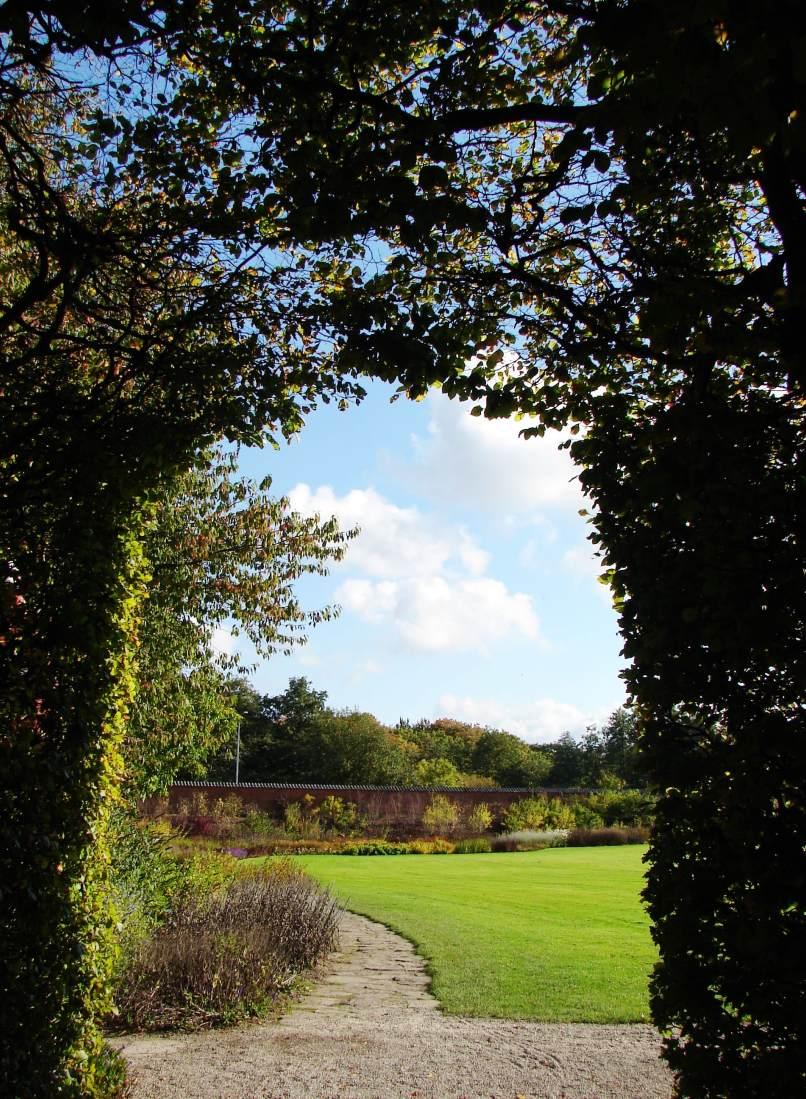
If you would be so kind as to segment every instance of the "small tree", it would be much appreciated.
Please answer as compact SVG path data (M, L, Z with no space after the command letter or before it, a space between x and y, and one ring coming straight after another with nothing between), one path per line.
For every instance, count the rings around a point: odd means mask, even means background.
M558 829L572 828L576 822L572 809L559 799L549 799L542 797L524 798L513 803L504 814L503 822L507 831Z
M487 803L481 802L473 807L467 817L466 822L469 831L476 833L481 833L489 831L492 826L493 820L493 813Z
M461 808L456 802L444 795L436 794L431 799L428 805L423 812L422 821L424 828L429 832L435 834L452 834L461 822Z

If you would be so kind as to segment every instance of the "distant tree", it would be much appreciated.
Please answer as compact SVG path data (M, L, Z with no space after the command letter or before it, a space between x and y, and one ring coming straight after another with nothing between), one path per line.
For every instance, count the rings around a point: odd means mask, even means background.
M642 756L640 746L640 725L635 711L621 706L612 713L599 732L602 743L602 755L604 768L619 778L626 786L635 787L645 785L647 780L647 766Z
M466 723L446 717L442 717L435 720L422 720L400 729L401 735L418 746L422 757L426 759L442 758L448 760L460 771L466 772L472 770L473 748L484 731L481 726Z
M236 677L226 681L224 685L224 696L234 715L228 731L228 736L220 741L217 750L209 755L202 768L203 776L214 782L235 781L236 739L240 740L239 775L240 781L252 781L252 769L250 759L252 745L261 745L267 734L265 729L266 721L262 712L263 697L244 678ZM178 776L183 779L200 777L198 771L184 771Z
M460 780L459 785L466 788L487 789L493 789L501 785L496 779L489 775L481 774L477 772L459 772Z
M506 732L488 729L483 732L474 748L472 763L474 771L493 776L497 782L504 786L533 787L544 785L551 768L551 759L545 752L532 750L528 744L516 736Z
M275 696L264 696L262 709L265 717L287 732L289 738L298 735L310 725L315 718L326 711L327 691L315 689L306 677L291 677L285 691Z
M414 781L417 785L429 787L457 787L463 785L461 773L449 759L439 758L423 759L416 766L414 770Z
M370 714L356 711L325 711L316 717L310 735L310 744L315 747L315 752L308 764L308 781L387 785L406 785L412 781L413 761L404 741Z
M292 677L286 690L280 694L261 698L258 713L251 712L241 725L242 756L241 777L243 781L404 785L413 781L416 748L368 713L347 710L335 711L326 705L327 692L315 689L305 677ZM217 776L231 768L232 749L229 745L209 766L207 774ZM246 696L247 703L254 701L251 693Z
M314 728L317 719L329 712L326 705L327 692L314 689L306 677L292 677L285 691L275 696L264 695L260 700L258 713L248 715L241 728L242 757L241 777L243 781L320 781L311 775L317 765L319 743ZM210 775L219 775L232 756L228 750L217 756L208 771Z
M642 785L646 782L645 771L639 749L639 724L633 711L621 707L612 713L602 726L590 725L579 739L564 733L555 743L544 746L552 760L549 781L551 785L598 787L613 779L626 786Z
M587 777L587 763L583 747L570 733L566 732L555 742L547 746L552 762L548 778L549 784L553 786L566 787L585 786Z
M608 771L605 744L597 726L591 724L579 740L579 747L582 763L582 785L595 787L600 785L603 774Z

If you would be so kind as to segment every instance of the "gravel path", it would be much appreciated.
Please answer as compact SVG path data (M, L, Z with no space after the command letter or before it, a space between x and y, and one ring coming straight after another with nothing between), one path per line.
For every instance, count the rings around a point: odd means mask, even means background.
M129 1036L121 1045L134 1077L132 1099L452 1099L670 1099L671 1077L658 1057L658 1035L650 1026L547 1024L443 1016L428 990L429 980L411 944L380 925L348 912L342 920L340 951L332 957L322 979L306 997L278 1022L256 1023L225 1030L167 1037Z

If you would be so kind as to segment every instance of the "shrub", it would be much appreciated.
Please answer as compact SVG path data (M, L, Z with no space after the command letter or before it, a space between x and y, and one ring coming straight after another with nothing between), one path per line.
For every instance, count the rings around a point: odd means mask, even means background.
M550 829L566 831L575 826L575 819L572 807L566 802L556 799L552 803L554 808L548 819L547 824Z
M319 810L314 804L313 796L306 794L301 801L291 802L284 809L284 820L286 832L300 837L309 839L318 838L321 834L321 825L319 819Z
M257 838L266 838L279 836L285 834L282 826L271 814L261 810L255 805L248 805L246 809L244 821L244 831L246 835Z
M574 823L577 828L585 828L589 829L603 827L604 821L600 814L592 809L587 802L581 800L573 803L572 808L574 819Z
M244 827L248 811L238 794L232 793L211 802L206 790L194 790L189 797L181 800L172 818L173 826L185 833L195 835L204 835L227 839L239 834Z
M200 852L205 851L212 853L220 851L222 842L212 837L206 836L191 836L175 833L172 837L170 843L170 851L172 856L180 861L190 860Z
M603 790L589 796L586 800L587 806L601 817L606 826L619 825L648 825L652 822L655 806L655 800L651 795L639 790Z
M466 821L466 825L469 831L482 833L490 830L493 822L493 814L488 804L481 802L473 807L468 816Z
M133 951L164 919L174 898L185 888L188 877L188 869L173 856L172 847L175 837L170 829L148 822L138 822L122 810L113 814L110 824L110 848L111 852L110 885L122 931L119 939L121 951L116 963L117 972L124 968Z
M172 823L175 828L186 834L197 835L212 835L215 831L215 826L211 813L206 791L200 790L194 790L190 796L179 801L176 812L172 817Z
M461 820L461 808L456 802L444 795L436 794L431 799L422 816L422 823L426 830L433 833L451 833L456 829Z
M224 798L220 798L213 802L210 811L211 824L215 835L221 838L230 838L238 833L243 826L245 815L243 801L236 794L229 794Z
M177 811L180 816L209 816L210 811L208 801L207 792L203 790L194 790L188 798L180 800Z
M474 837L464 839L457 842L454 848L454 853L459 854L467 854L486 853L491 851L491 845L490 840L485 837Z
M523 830L495 837L491 841L491 850L495 852L540 850L545 848L566 846L568 831L563 829L555 829L553 830Z
M286 856L302 854L320 854L341 853L345 845L345 840L339 838L333 839L314 839L290 838L286 837L252 845L248 848L250 857L259 856Z
M203 847L184 862L183 866L184 874L182 885L175 895L172 908L179 906L192 897L204 897L226 890L236 876L241 870L236 859L218 850Z
M287 833L299 833L302 821L302 808L298 802L292 802L285 807L284 812L284 826Z
M456 846L451 842L441 838L434 838L428 842L428 846L429 850L423 853L436 854L449 854L454 852Z
M343 835L354 835L362 831L366 826L366 819L360 815L356 804L342 799L336 796L331 795L323 800L318 809L320 825L327 832L333 832Z
M119 1023L134 1029L196 1028L234 1020L252 1014L259 1014L290 989L299 974L322 959L336 944L339 911L333 898L289 862L282 862L254 871L234 873L226 864L221 875L231 877L226 885L206 895L191 887L174 907L164 925L137 947L119 981L116 999Z
M407 844L409 854L445 854L452 853L455 849L455 845L451 842L447 840L438 838L428 840L424 839L413 840Z
M386 840L367 840L345 844L337 853L348 855L396 855L419 854L449 854L455 850L455 845L450 841L439 838L425 840L421 839L408 842L394 842Z
M350 843L344 846L340 853L347 855L402 855L410 853L408 843L398 843L385 840L366 840L361 842Z
M518 800L510 805L504 815L503 822L507 832L530 831L548 829L568 829L575 825L574 812L568 804L557 798L532 797Z
M110 823L111 881L118 911L126 921L137 911L149 925L155 925L169 908L172 898L186 881L186 871L172 854L172 844L175 838L173 831L161 824L136 821L124 811L114 814Z
M649 842L649 830L645 827L638 826L621 828L616 827L587 829L580 828L572 830L567 837L567 845L576 847L585 846L635 844L641 844Z

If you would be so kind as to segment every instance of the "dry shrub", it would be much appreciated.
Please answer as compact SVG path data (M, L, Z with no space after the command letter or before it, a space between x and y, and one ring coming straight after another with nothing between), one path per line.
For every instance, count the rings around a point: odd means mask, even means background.
M553 829L539 831L526 829L494 837L491 843L491 849L496 852L509 851L534 851L549 848L565 846L568 833L566 829Z
M619 828L594 828L588 829L578 828L569 832L566 842L567 846L586 846L609 845L640 844L647 843L649 839L649 830L643 826Z
M518 841L507 836L498 836L491 839L491 852L513 852L518 850Z
M237 877L224 888L205 897L194 893L179 901L164 925L135 951L122 977L116 1000L121 1025L136 1029L195 1028L233 1021L248 1014L260 1014L290 990L299 974L317 964L336 946L339 910L333 898L293 866L282 865Z

